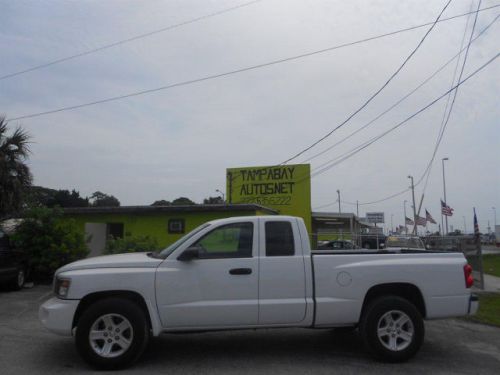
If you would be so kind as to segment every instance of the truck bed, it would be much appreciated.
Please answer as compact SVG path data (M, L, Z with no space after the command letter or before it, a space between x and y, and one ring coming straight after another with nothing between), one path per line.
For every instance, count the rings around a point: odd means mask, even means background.
M311 258L313 269L314 290L316 306L315 327L327 326L331 321L331 317L335 316L337 323L348 325L359 321L361 309L364 299L372 285L405 284L417 287L427 307L426 318L436 318L467 314L469 293L464 284L463 267L466 263L464 256L460 253L447 251L431 251L415 249L367 250L365 249L344 251L313 251Z

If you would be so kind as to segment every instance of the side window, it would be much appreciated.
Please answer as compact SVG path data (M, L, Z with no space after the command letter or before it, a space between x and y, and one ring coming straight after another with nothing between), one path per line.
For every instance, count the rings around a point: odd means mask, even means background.
M291 223L284 221L269 221L265 223L266 239L266 256L291 256L295 254L294 242L294 238Z
M252 257L253 235L253 223L248 222L246 223L238 223L225 225L217 228L207 234L197 241L194 245L200 248L200 257L212 259L215 258L243 258Z

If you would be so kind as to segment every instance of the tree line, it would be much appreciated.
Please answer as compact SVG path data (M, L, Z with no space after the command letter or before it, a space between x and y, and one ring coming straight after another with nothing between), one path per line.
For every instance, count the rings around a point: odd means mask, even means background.
M32 185L33 178L27 163L31 151L29 147L31 136L19 126L8 134L8 127L4 117L0 117L0 219L21 215L23 211L38 207L46 207L50 208L57 207L120 207L120 201L115 196L99 191L94 192L90 197L82 197L78 190L55 189ZM163 199L154 201L151 206L159 206L194 205L198 204L186 197L180 197L171 201ZM203 204L224 204L224 200L220 196L210 197L203 199Z

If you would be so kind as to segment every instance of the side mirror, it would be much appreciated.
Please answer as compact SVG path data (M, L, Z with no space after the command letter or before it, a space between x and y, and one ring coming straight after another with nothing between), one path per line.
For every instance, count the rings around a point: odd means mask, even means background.
M199 258L199 248L197 247L189 247L180 254L177 258L177 260L182 261L192 261L190 260L195 259Z

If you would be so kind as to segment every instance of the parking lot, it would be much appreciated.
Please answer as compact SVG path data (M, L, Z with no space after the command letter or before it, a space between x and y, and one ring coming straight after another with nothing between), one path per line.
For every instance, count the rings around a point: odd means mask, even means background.
M414 374L430 373L437 374L498 374L500 367L500 329L459 320L450 320L426 322L426 339L421 351L412 361L402 364L387 364L376 362L369 358L362 348L361 341L356 334L343 334L328 330L280 329L272 330L206 333L182 335L166 335L152 340L145 354L133 368L121 372L123 373L165 373L180 374L211 373L215 374L228 373L245 373L304 374L308 373L321 374L331 373L354 374L366 373L375 374L401 373ZM50 294L50 286L36 286L19 292L0 291L0 362L2 374L76 373L88 373L90 369L79 357L74 347L72 338L60 337L50 333L43 328L37 318L38 307Z

